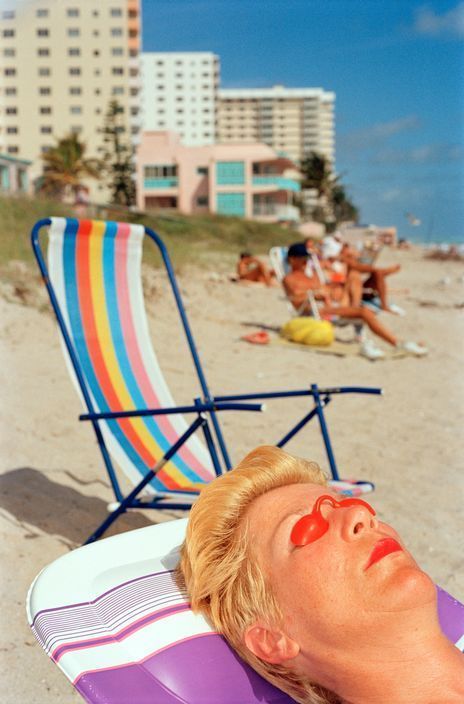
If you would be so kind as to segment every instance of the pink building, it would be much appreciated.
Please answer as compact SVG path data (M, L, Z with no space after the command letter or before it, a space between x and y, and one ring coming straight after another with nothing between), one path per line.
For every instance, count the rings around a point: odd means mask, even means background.
M272 222L294 222L299 220L299 210L293 204L294 194L300 191L300 175L294 163L286 157L280 156L270 147L262 143L229 144L214 144L202 146L184 146L175 132L144 132L137 150L137 190L138 207L143 210L162 208L176 209L185 214L207 212L238 216Z

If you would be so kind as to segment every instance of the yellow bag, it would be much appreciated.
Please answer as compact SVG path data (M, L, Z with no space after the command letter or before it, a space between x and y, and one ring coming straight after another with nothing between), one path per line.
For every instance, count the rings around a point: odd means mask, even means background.
M314 346L329 346L334 340L334 330L332 325L329 321L319 320L309 317L296 317L286 323L281 330L281 335L288 340L302 344Z

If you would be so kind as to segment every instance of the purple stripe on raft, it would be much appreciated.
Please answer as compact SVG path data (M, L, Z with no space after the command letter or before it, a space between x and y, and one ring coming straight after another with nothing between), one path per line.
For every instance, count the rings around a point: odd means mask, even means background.
M91 601L86 601L73 604L56 607L40 610L35 616L31 625L34 626L37 618L42 614L67 610L72 608L95 604L107 595L127 585L135 583L152 577L173 574L174 570L167 570L141 576L120 584L119 584L100 595Z
M441 627L445 635L455 644L464 634L464 605L455 599L448 593L437 586L438 606L438 614Z
M92 638L71 643L66 644L57 648L55 652L50 655L56 663L66 652L79 649L95 647L123 640L139 629L152 623L179 612L191 610L188 604L183 604L152 613L127 627L117 633L96 638Z
M143 663L129 665L104 671L98 671L82 675L75 684L76 688L86 701L92 704L193 704L294 704L293 700L267 682L238 658L219 635L209 635L191 639L147 658Z

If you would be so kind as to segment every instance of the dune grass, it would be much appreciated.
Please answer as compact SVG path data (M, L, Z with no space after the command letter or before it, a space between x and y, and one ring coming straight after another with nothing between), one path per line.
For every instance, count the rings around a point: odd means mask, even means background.
M191 263L208 268L229 268L236 259L240 251L249 250L255 254L266 254L272 245L286 244L301 238L296 232L277 225L266 224L240 218L211 215L201 215L187 216L179 214L154 213L146 214L122 212L110 208L100 208L87 216L103 219L116 219L143 224L155 230L164 240L176 269ZM40 199L0 197L0 265L5 265L12 260L20 260L29 265L34 261L30 243L30 231L33 224L41 218L54 215L76 217L73 207L60 203ZM155 247L150 243L146 243L146 261L156 266L160 263Z

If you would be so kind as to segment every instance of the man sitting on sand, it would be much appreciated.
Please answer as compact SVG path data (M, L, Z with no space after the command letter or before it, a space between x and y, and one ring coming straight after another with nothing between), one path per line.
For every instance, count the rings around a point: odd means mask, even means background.
M248 252L241 252L237 267L238 280L255 283L263 283L267 286L273 285L273 275L270 271L258 258L253 256Z
M328 287L322 285L317 273L309 277L306 272L306 265L308 256L305 245L301 243L295 243L288 248L288 260L290 271L283 280L283 284L288 297L297 311L301 314L312 315L308 292L315 292L316 298L323 300L319 310L321 317L331 319L333 316L363 321L372 332L392 346L416 356L424 356L428 349L414 342L405 342L400 340L380 322L372 310L360 305L354 305L350 297L350 287L345 288L342 296L337 300L333 301L333 291ZM377 359L383 357L384 353L373 345L372 341L366 340L362 343L361 354L370 359Z
M464 655L443 635L438 621L436 587L420 568L390 525L379 521L373 508L359 498L344 499L331 493L317 464L293 457L275 447L260 447L249 454L237 467L206 486L191 511L179 566L194 610L203 613L245 661L270 682L302 704L461 704L464 700Z

